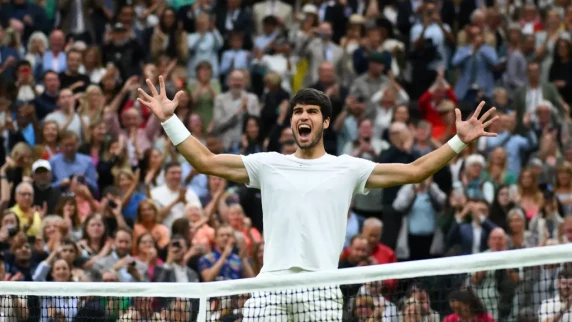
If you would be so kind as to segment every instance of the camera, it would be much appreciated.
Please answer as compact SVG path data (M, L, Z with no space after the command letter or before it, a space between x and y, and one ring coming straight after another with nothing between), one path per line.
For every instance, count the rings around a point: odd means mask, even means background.
M108 200L108 206L113 209L117 208L118 204L113 200Z
M82 175L80 175L76 177L78 183L83 184L87 183L86 182L86 180L84 176Z
M182 247L181 242L177 240L177 241L172 242L171 246L172 245L174 247L180 248Z
M17 235L18 231L19 231L17 226L11 226L7 228L7 230L9 237L15 237L13 236Z

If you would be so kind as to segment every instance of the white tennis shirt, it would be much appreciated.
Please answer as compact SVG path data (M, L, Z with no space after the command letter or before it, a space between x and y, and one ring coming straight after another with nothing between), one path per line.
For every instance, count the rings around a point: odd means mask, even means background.
M249 176L249 187L261 189L265 247L263 272L284 270L296 267L312 271L319 271L337 269L339 257L344 244L348 210L354 193L366 194L365 185L376 164L371 161L344 155L338 157L327 154L317 159L300 159L293 156L272 152L252 154L242 157Z

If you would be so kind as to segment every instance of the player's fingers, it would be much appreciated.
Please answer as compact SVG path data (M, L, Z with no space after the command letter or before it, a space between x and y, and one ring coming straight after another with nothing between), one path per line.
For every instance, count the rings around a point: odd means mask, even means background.
M479 121L486 121L496 110L496 108L494 107L490 109L479 118Z
M497 133L486 132L485 131L483 136L488 137L497 137Z
M160 91L160 95L164 96L165 95L166 95L165 83L162 75L159 76Z
M159 96L158 92L157 92L156 88L149 79L146 79L146 82L150 90L154 97L155 96Z
M151 102L146 101L141 98L136 99L138 100L138 102L142 104L147 106L151 106Z
M494 117L488 121L483 124L484 128L486 128L499 119L499 116L496 116Z
M178 105L179 100L180 102L180 97L185 93L182 91L178 91L175 95L173 101L174 102Z
M477 118L478 119L483 107L484 107L485 103L484 101L481 101L479 105L477 107L473 115L473 117Z
M464 121L462 119L462 115L460 109L456 108L455 111L456 118L456 122L460 122Z
M144 89L138 88L138 91L141 96L145 99L149 101L153 100L152 99L152 97L143 90Z

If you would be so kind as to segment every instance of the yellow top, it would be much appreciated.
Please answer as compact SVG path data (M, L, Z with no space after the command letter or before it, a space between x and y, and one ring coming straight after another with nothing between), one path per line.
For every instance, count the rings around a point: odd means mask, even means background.
M41 235L41 222L42 220L39 212L34 212L33 222L30 227L26 234L29 236L38 237ZM30 224L28 216L22 211L18 204L16 205L9 210L13 211L19 219L21 229L23 229L26 225Z

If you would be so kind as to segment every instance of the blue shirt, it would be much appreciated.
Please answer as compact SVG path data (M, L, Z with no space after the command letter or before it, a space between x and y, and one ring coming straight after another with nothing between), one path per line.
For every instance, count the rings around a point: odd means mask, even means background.
M224 75L228 74L229 72L235 69L247 69L249 66L249 57L250 53L247 51L242 49L238 50L234 50L230 49L232 50L227 50L223 52L221 60L220 71L221 74Z
M240 279L242 276L242 264L241 260L239 256L235 254L231 254L227 259L220 270L219 274L216 278L217 281L224 280L229 280ZM201 272L214 266L216 262L220 259L221 255L217 250L213 250L212 252L201 257L198 264L198 268L200 272Z
M137 209L141 201L147 199L147 198L148 197L141 193L139 193L135 192L131 197L127 203L124 207L122 211L123 216L126 218L135 220L137 213Z
M428 192L424 192L422 193L418 193L413 205L409 212L408 217L408 222L409 232L411 235L424 236L430 235L434 233L435 229L436 223L435 219L436 215L431 202Z
M182 186L193 191L198 196L201 201L205 198L209 196L208 183L208 177L204 174L199 174L195 175L187 186L184 182L185 178L187 177L192 170L192 167L186 162L181 164L182 176Z
M58 153L49 160L52 169L52 173L55 181L52 183L52 187L57 188L61 186L62 180L75 175L82 175L86 178L86 183L92 188L96 190L98 189L96 170L90 157L84 154L76 153L74 160L67 160L62 153Z

